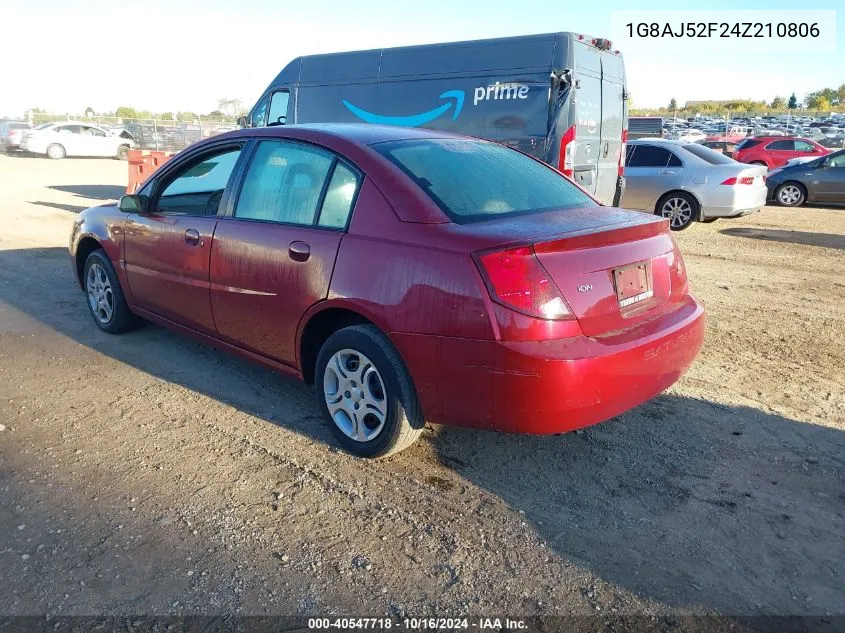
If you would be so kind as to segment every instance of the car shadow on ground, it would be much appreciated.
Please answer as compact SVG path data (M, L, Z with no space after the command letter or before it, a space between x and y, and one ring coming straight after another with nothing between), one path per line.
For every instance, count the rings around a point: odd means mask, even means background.
M784 230L744 227L722 229L720 233L724 235L757 239L767 241L785 242L845 250L845 236L832 234Z
M30 204L61 210L77 214L85 210L91 206L77 205L73 205L44 201L29 201Z
M446 428L425 435L440 462L451 471L440 492L447 497L466 480L490 492L524 515L554 552L608 581L674 607L698 605L730 614L845 614L842 574L845 564L845 432L742 406L729 406L690 397L665 394L630 412L580 433L554 437L529 437ZM0 251L0 280L18 280L0 283L0 300L89 348L149 373L321 442L332 443L327 426L315 413L312 390L264 369L152 325L120 338L102 333L92 323L81 294L70 273L65 248L42 248ZM383 475L406 467L401 460L414 460L412 452L383 463L375 486L384 485Z
M117 185L89 184L91 185L52 185L48 187L49 189L66 193L70 193L76 196L87 198L94 200L103 200L107 201L118 200L125 192L125 188Z

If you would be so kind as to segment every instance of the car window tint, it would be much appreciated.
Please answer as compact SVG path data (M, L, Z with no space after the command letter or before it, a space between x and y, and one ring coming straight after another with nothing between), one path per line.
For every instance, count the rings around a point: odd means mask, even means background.
M223 194L241 151L239 148L230 149L205 157L198 162L194 162L177 172L176 176L168 181L158 201L158 212L163 213L185 215L216 215Z
M107 135L103 131L96 128L91 127L87 126L82 126L81 131L82 135L87 136L104 137Z
M629 166L632 167L667 167L672 155L667 149L652 145L642 144L638 144Z
M682 167L683 163L681 159L673 152L669 151L670 156L668 161L667 166L674 167Z
M278 125L286 123L287 112L289 99L289 92L287 90L274 93L271 98L269 115L267 119L267 125Z
M271 141L263 141L259 145L246 173L234 216L241 218L307 225L314 223L322 190L332 165L334 157L329 151L297 143Z
M349 217L358 187L358 175L342 163L337 163L333 174L328 186L320 214L318 226L334 228L345 228Z
M807 142L803 141L794 141L795 151L810 152L815 151L815 147L811 144Z
M791 140L779 140L771 142L767 145L765 149L769 150L790 151L794 150L794 142Z
M373 143L371 147L395 164L419 186L444 212L453 222L461 224L546 209L563 209L597 205L594 201L566 178L544 164L525 155L496 143L469 139L426 139Z
M761 141L752 139L747 139L740 142L736 147L737 150L741 150L753 148L761 143Z
M62 133L68 133L79 134L81 131L80 126L76 125L65 125L57 128L56 127L56 131Z

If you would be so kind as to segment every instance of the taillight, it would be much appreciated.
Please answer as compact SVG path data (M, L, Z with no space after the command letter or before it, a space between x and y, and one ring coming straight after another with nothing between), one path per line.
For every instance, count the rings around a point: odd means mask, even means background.
M729 178L722 182L721 185L752 185L754 182L754 176L749 176L747 177L739 177L741 178L733 177Z
M576 144L575 146L576 132L576 127L574 124L565 132L561 139L560 146L560 151L558 169L565 175L571 178L574 172L574 163Z
M621 135L621 147L619 160L618 167L618 177L622 177L624 173L624 165L626 154L626 144L628 140L628 130L623 128Z
M525 246L481 254L478 258L484 273L492 299L505 306L532 317L558 320L575 318L572 311L554 282L537 258L531 246Z

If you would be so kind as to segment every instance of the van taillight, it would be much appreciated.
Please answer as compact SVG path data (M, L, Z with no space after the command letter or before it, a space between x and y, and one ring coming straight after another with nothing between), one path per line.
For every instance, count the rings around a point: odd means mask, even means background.
M530 316L545 319L563 320L575 318L572 311L554 282L537 258L531 245L481 254L477 258L486 279L489 291L493 300L509 308Z
M574 172L574 163L576 144L575 145L576 135L576 126L572 125L561 138L558 168L562 173L571 178Z
M621 144L620 155L618 165L618 177L622 177L624 173L624 165L626 154L626 146L628 139L628 130L623 128L621 135Z

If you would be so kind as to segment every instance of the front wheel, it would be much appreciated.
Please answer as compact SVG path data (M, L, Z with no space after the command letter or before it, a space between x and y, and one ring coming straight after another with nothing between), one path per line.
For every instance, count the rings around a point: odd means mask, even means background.
M696 199L690 194L683 192L672 192L662 197L658 202L654 213L670 220L670 230L676 231L685 230L695 222L699 217L699 205Z
M383 334L373 325L358 325L341 329L330 336L323 345L318 355L315 374L315 387L317 406L324 416L338 442L349 452L361 457L376 458L392 455L410 446L421 434L425 423L411 378L399 354Z
M125 145L121 145L118 149L116 156L117 160L127 160L129 148L129 146Z
M112 334L124 333L134 328L137 323L136 317L131 313L126 302L115 271L108 257L102 249L91 252L86 261L84 269L84 286L89 310L97 326L102 330Z
M777 188L774 195L775 199L781 206L796 207L800 206L804 203L806 196L805 192L802 186L794 182L789 182L781 185Z

